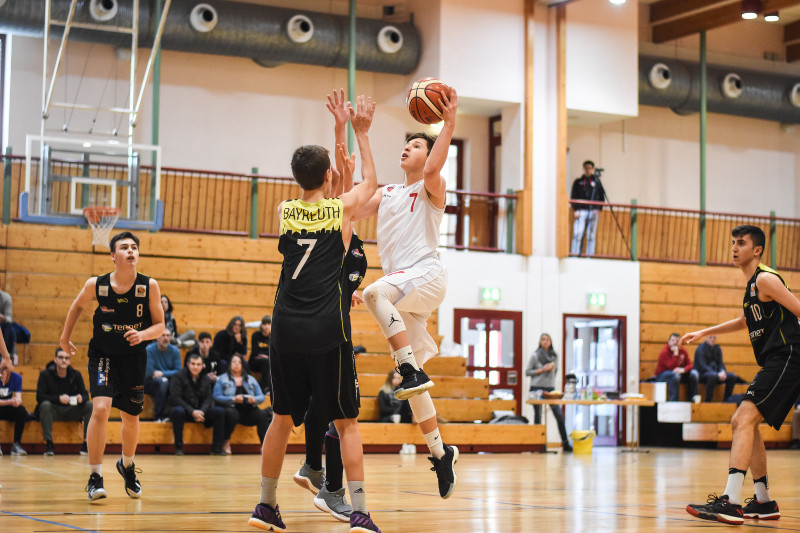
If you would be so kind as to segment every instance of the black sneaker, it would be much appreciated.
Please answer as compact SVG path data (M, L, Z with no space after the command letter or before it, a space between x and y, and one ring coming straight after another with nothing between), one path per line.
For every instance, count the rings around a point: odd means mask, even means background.
M719 521L727 524L738 525L743 524L744 520L742 505L730 503L727 494L719 497L715 494L709 494L708 499L706 504L693 504L687 505L686 510L689 514L702 519Z
M434 384L422 369L417 370L410 363L403 363L397 369L398 373L402 376L402 382L395 391L395 397L400 400L406 400L427 390L433 387Z
M433 457L428 458L434 466L430 469L436 473L438 481L439 491L441 498L446 499L450 497L454 490L457 482L457 476L454 471L454 466L457 461L459 456L459 452L457 447L444 445L445 455L440 459Z
M108 497L103 485L103 477L97 473L92 473L85 489L88 494L89 501L94 501Z
M761 502L757 501L754 494L753 498L749 498L745 500L746 505L743 509L744 518L766 520L776 520L780 518L780 514L777 502L775 501Z
M122 458L120 458L116 464L117 469L120 474L125 480L125 489L127 494L132 498L137 499L141 497L142 492L142 488L137 478L136 474L141 473L141 469L136 469L134 463L131 463L130 467L124 468Z
M43 455L48 456L53 456L55 455L54 450L54 443L51 441L47 441L46 444L45 450L43 454Z

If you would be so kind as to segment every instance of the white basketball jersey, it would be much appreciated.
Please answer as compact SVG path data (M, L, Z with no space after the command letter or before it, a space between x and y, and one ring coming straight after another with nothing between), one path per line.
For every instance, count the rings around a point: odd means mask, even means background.
M424 186L424 179L410 185L387 185L382 188L382 197L378 212L377 232L378 248L383 273L389 273L408 268L425 260L431 259L438 260L437 248L439 243L440 224L445 210L434 206L429 198Z

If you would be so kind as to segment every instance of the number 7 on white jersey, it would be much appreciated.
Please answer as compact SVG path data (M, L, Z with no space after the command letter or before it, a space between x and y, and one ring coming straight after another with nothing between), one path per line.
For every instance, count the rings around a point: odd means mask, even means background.
M297 243L301 246L308 246L305 252L303 257L300 261L295 270L293 274L292 279L296 279L298 276L301 270L306 263L309 257L311 252L315 245L318 239L298 239Z

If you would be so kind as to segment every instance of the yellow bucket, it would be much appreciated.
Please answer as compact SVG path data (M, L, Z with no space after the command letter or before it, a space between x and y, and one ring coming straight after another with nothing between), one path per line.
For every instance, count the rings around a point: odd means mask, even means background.
M596 435L595 431L579 431L577 430L570 433L570 436L573 440L573 454L585 454L592 455L593 439Z

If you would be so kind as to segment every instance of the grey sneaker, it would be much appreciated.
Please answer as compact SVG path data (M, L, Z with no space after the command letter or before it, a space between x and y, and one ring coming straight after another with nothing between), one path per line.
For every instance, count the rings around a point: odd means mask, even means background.
M348 523L353 510L352 506L347 501L345 497L345 490L343 487L336 491L332 492L328 491L324 484L314 499L314 505L321 511L330 513L335 519Z
M15 441L12 445L10 454L13 456L26 456L27 452L22 448L20 443Z
M310 491L316 495L324 485L325 482L324 469L317 471L308 466L308 464L304 462L300 469L293 475L294 481L300 486Z

